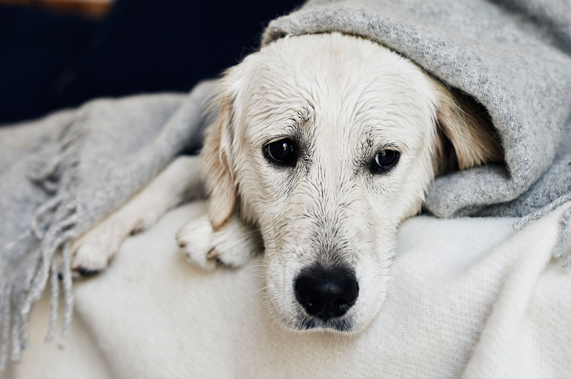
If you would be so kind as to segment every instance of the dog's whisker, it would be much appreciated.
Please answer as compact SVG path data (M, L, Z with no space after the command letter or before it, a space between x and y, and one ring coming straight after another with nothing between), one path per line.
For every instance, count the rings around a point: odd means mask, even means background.
M263 268L267 268L269 266L265 265L258 265L256 266L247 266L243 268L246 270L258 270L262 268L263 270Z
M264 286L250 294L250 298L251 297L259 293L260 292L264 291L269 287L265 286Z

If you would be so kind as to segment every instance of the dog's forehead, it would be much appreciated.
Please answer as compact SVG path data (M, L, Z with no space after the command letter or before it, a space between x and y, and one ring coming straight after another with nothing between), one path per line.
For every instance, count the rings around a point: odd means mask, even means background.
M323 42L311 35L312 38L295 37L261 51L255 66L256 74L250 85L244 111L245 121L248 125L247 138L257 143L265 143L272 138L302 133L308 138L316 138L355 143L401 142L416 145L415 140L422 138L423 128L431 123L433 92L425 74L411 62L372 42L344 36L335 39L327 38Z

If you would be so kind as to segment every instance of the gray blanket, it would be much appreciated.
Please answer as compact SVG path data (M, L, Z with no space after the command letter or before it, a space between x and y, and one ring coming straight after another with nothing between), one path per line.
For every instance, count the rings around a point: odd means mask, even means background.
M491 165L450 175L436 180L427 197L426 206L430 212L439 217L471 215L524 215L571 191L571 171L565 168L571 157L563 151L553 163L571 112L571 2L567 0L507 0L503 1L461 0L313 0L296 12L272 21L262 37L264 45L284 36L338 31L371 39L396 51L412 60L441 81L470 95L486 107L500 136L505 152L505 166ZM531 187L548 170L548 176L542 180L547 186Z
M263 35L262 46L289 35L338 31L374 40L406 56L448 85L460 89L487 108L505 150L505 164L481 167L438 178L427 195L426 209L440 218L469 215L538 217L571 197L571 154L569 148L571 119L571 3L567 0L379 0L343 1L315 0L289 15L272 21ZM0 367L5 361L11 339L12 358L17 360L27 341L26 324L32 304L40 295L51 277L53 315L49 338L54 329L59 284L57 272L61 272L66 304L64 333L69 322L72 307L71 280L68 267L70 241L121 204L138 190L186 146L199 143L205 122L199 108L211 89L211 82L198 87L189 95L167 95L145 96L116 100L96 100L76 110L62 112L32 123L0 129L0 308L3 340ZM571 213L566 212L562 221L565 227ZM557 253L562 254L563 239Z
M115 100L109 99L95 100L75 110L60 112L34 122L0 128L0 320L2 341L0 356L0 367L4 366L11 340L11 357L18 361L21 351L27 344L26 324L33 302L38 299L51 277L52 313L48 341L53 334L56 320L60 280L64 288L65 305L63 333L67 333L72 311L71 276L69 266L71 241L119 206L148 182L182 150L197 150L200 146L207 118L202 107L213 88L213 82L202 82L189 95L169 94L138 96Z

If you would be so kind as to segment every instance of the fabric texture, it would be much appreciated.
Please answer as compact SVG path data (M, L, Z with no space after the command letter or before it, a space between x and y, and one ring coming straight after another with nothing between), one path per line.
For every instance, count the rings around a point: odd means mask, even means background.
M182 150L198 150L207 118L202 107L213 88L213 82L202 82L189 95L173 94L138 96L116 100L104 99L93 101L76 110L60 112L39 121L7 127L0 129L0 210L3 220L0 230L0 319L2 327L2 343L0 353L0 368L5 363L11 338L11 357L17 360L27 341L26 321L34 301L39 298L50 276L52 280L54 311L58 294L58 272L62 272L66 306L64 321L64 334L68 327L72 311L71 276L69 268L70 242L127 200L150 180ZM53 332L55 324L55 312L49 329Z
M338 31L371 39L399 52L448 85L462 90L487 109L505 150L505 165L490 165L448 175L435 181L427 196L426 208L437 217L454 217L466 215L521 216L533 211L531 221L571 197L571 179L568 168L571 157L566 149L571 108L571 44L569 2L564 0L543 1L539 8L530 0L491 1L479 0L387 0L321 1L310 1L301 9L270 23L263 36L262 46L289 35ZM69 249L72 240L119 206L140 189L181 151L200 142L202 128L210 117L201 117L201 105L212 89L212 82L200 85L189 95L155 95L112 100L97 100L76 110L61 112L34 123L0 129L0 212L4 221L0 227L0 310L2 338L0 368L7 357L10 339L12 359L18 359L27 341L26 323L33 303L38 299L51 277L52 317L50 331L54 331L60 271L65 295L64 332L68 330L72 306ZM571 211L561 214L560 228L564 230L555 249L556 255L563 253Z
M389 291L379 315L363 333L345 336L333 333L301 333L283 328L270 316L265 299L263 258L258 258L239 270L219 269L209 273L188 263L172 237L179 228L206 211L206 203L193 203L170 212L154 227L127 240L111 266L99 276L83 281L76 286L76 313L70 339L59 338L47 346L41 342L50 308L46 297L31 318L32 345L19 364L8 366L6 378L158 377L211 378L545 378L568 377L571 369L570 273L550 257L557 240L557 223L566 206L520 231L512 230L513 218L482 218L440 219L424 216L408 220L399 229L396 255L390 273Z

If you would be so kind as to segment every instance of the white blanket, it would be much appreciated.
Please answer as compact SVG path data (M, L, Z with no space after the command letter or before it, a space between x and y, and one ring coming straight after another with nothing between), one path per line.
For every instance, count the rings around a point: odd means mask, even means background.
M358 336L318 332L293 332L275 324L268 314L263 293L263 258L255 260L245 268L234 271L222 268L212 272L205 272L188 264L176 245L173 237L176 229L205 210L203 203L194 203L172 211L150 230L127 240L107 271L76 286L76 311L70 339L58 338L48 346L42 342L47 327L49 307L43 298L30 323L31 347L19 365L13 365L3 374L7 377L233 377L293 377L297 378L366 377L408 378L413 377L568 377L571 373L571 273L559 267L562 262L551 260L562 208L519 231L512 229L513 218L494 218L442 220L418 216L405 222L399 232L396 258L392 268L387 298L379 315L369 328Z

